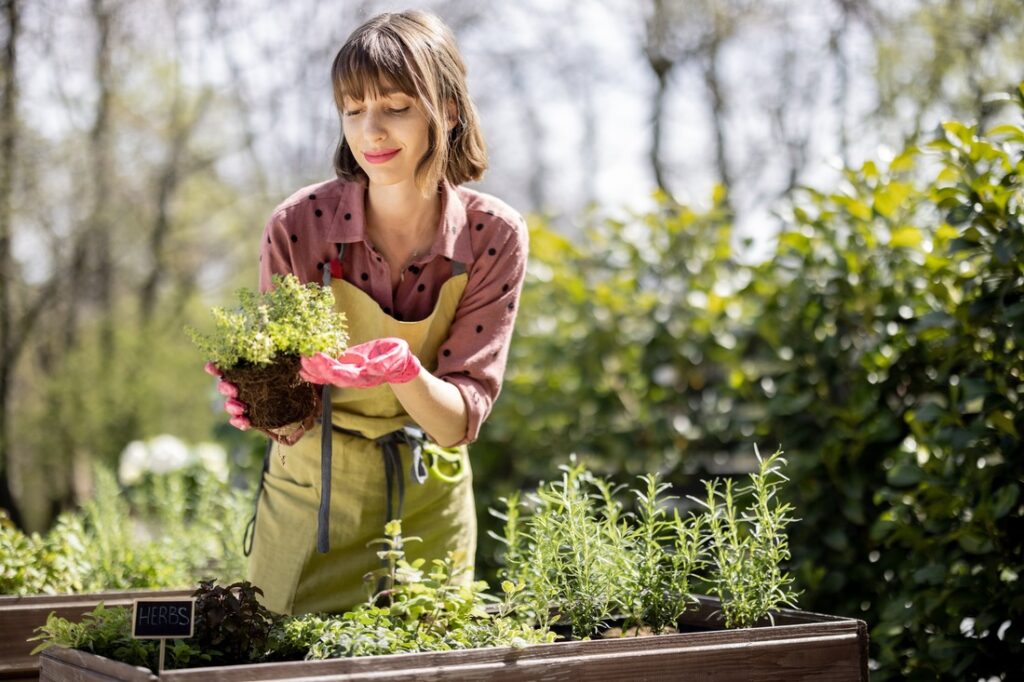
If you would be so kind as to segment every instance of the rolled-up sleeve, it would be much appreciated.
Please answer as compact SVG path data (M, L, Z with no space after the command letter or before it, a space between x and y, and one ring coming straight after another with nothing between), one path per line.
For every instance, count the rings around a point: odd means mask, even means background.
M470 268L468 282L457 309L448 337L439 350L436 376L456 386L461 393L467 409L467 431L459 444L471 443L477 439L482 424L489 414L500 392L524 280L528 253L528 239L525 225L521 219L505 225L507 229L493 230L494 237L488 241Z

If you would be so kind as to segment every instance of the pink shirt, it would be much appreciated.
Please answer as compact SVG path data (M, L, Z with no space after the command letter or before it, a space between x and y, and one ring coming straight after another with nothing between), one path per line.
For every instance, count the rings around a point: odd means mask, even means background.
M459 444L474 442L500 391L524 277L528 251L527 229L523 217L498 198L475 190L443 182L441 217L435 241L428 252L409 263L396 290L392 291L389 265L366 239L364 213L364 186L357 182L334 179L303 188L281 203L270 216L261 239L260 291L269 289L272 274L294 273L302 282L322 282L322 269L337 252L336 243L346 243L342 262L344 279L373 297L385 313L401 321L418 321L428 316L435 306L442 285L452 276L452 260L464 263L469 277L446 341L440 347L435 375L459 388L468 412L467 432Z

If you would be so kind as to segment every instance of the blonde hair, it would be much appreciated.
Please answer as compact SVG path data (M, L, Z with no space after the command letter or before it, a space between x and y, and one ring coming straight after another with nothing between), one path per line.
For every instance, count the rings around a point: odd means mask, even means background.
M469 96L466 81L466 69L450 29L435 15L417 9L396 13L384 13L374 17L353 31L335 57L331 71L335 103L342 117L344 96L361 101L368 91L373 97L380 97L385 86L396 88L417 100L428 120L428 151L416 166L415 183L425 197L436 191L442 176L455 185L481 178L487 167L487 154L476 110ZM352 180L367 180L342 133L333 159L338 178ZM454 101L459 121L449 131L447 109L448 101Z

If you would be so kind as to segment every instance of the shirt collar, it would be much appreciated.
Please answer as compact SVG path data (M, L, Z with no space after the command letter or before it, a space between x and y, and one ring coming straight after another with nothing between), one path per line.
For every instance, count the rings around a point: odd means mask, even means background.
M428 253L429 257L441 256L466 264L473 260L473 255L466 209L455 187L446 179L441 181L441 215L435 240ZM342 191L338 206L326 235L328 241L332 243L348 243L364 241L366 236L364 207L366 187L361 181L342 181Z

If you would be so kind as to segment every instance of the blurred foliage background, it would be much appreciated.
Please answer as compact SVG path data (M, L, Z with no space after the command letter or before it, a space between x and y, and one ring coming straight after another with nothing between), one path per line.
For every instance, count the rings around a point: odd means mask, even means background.
M493 163L481 185L531 216L531 263L503 393L473 452L482 529L494 526L485 509L509 491L552 476L571 451L622 482L644 472L661 471L682 500L707 476L741 474L753 468L753 446L787 451L790 494L801 518L791 537L803 608L864 618L871 625L873 674L880 679L1011 679L1024 655L1022 484L1022 291L1020 75L1024 72L1024 6L1014 0L859 2L609 0L489 3L424 1L452 26L463 48ZM328 177L338 126L326 77L331 57L353 27L394 3L306 2L133 0L0 0L0 509L6 509L4 568L42 546L13 530L48 532L52 547L76 543L59 515L110 495L96 466L115 467L129 443L169 432L189 442L214 439L225 447L236 488L256 482L262 442L228 427L211 384L182 329L256 279L256 240L270 209L295 188ZM498 549L481 533L479 572L492 578ZM157 568L141 568L142 581L160 585ZM236 533L234 516L210 533ZM175 518L194 519L197 496Z

